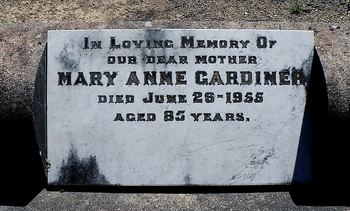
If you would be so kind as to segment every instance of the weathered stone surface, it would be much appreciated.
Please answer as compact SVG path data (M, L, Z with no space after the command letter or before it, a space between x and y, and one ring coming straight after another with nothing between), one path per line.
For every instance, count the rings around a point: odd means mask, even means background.
M49 31L47 55L47 133L48 155L51 165L48 175L48 184L73 185L87 184L94 185L110 184L131 185L226 185L291 184L303 120L308 82L310 76L314 50L313 31L251 30L157 30L119 30ZM62 178L78 176L78 172L81 168L81 172L92 171L103 176L81 175L79 180L70 181ZM76 167L66 171L66 167L80 162Z

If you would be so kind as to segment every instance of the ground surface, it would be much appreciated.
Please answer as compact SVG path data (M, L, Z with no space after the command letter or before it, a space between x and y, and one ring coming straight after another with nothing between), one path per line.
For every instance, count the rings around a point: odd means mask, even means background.
M350 15L347 11L348 9L348 0L113 0L77 0L73 1L59 0L43 1L15 0L1 0L0 15L0 23L4 24L15 23L48 22L109 22L125 20L126 21L153 21L157 20L168 21L180 20L193 21L259 21L282 22L310 22L349 23Z
M90 193L52 192L42 191L30 204L25 207L0 207L0 211L37 210L116 210L120 211L129 210L142 211L164 210L169 211L178 210L183 211L187 210L192 211L212 211L214 210L241 211L245 210L250 211L261 210L284 211L338 211L348 211L347 207L340 207L296 206L291 200L288 193L247 193L225 194L127 194L105 193Z

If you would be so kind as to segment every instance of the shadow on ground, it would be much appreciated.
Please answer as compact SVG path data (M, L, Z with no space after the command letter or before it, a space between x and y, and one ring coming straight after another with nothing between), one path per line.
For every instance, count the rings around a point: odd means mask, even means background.
M17 206L23 206L29 203L45 186L46 182L44 173L35 136L33 123L31 118L26 118L22 119L0 120L0 124L2 140L0 146L1 151L0 156L1 170L0 183L1 190L0 205Z
M290 194L294 202L299 205L311 205L324 206L338 205L350 206L349 196L347 193L350 187L350 181L347 174L349 172L348 165L350 159L348 155L348 141L350 140L347 134L350 127L350 116L339 116L332 114L328 106L328 102L326 82L322 66L316 51L315 52L312 71L308 89L306 106L303 125L300 138L297 160L296 161L293 183L290 190Z

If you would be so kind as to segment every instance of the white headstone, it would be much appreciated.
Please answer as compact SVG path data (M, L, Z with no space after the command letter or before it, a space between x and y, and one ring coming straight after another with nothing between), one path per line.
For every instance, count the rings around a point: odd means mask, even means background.
M292 180L305 106L307 86L311 70L314 47L313 32L309 31L210 30L172 30L155 29L151 30L101 30L79 31L49 31L48 44L47 88L47 133L48 155L51 165L48 175L48 183L64 185L77 184L102 185L182 185L186 184L207 185L256 185L289 184Z

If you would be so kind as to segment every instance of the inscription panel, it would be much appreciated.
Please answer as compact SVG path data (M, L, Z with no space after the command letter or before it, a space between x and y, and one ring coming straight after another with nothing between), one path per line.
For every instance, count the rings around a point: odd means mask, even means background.
M48 158L52 164L47 177L51 185L93 184L100 185L182 185L186 184L209 185L242 185L291 184L306 100L306 91L313 59L313 32L305 31L212 30L155 30L101 30L79 31L49 31L47 81L47 120Z

